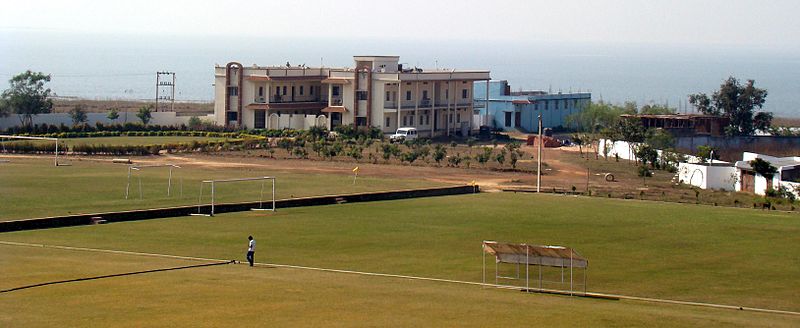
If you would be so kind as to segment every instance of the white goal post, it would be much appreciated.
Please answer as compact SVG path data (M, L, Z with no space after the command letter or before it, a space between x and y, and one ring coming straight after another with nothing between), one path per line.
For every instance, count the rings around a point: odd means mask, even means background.
M153 168L157 168L168 167L169 169L168 181L167 192L167 197L171 196L172 181L173 173L174 168L180 169L181 167L177 165L167 163L169 164L138 165L129 165L128 168L127 181L125 195L125 199L129 199L129 195L132 173L132 171L140 171L144 169ZM142 187L141 180L141 176L138 176L139 196L141 200L143 197ZM182 193L182 182L181 184L181 195Z
M251 210L258 211L276 211L275 186L275 177L264 176L265 177L238 178L213 180L205 180L201 182L200 192L198 206L198 213L191 215L212 216L215 214L216 185L220 183L227 183L251 181L262 181L258 208L251 208ZM210 184L211 207L209 215L201 213L203 192L203 185ZM264 208L264 192L265 182L268 180L272 182L271 191L271 208Z
M70 166L66 164L59 163L58 158L58 154L59 140L58 138L46 137L20 136L14 135L0 135L0 139L12 139L33 140L37 140L54 141L55 143L54 151L55 155L54 158L54 162L55 166Z

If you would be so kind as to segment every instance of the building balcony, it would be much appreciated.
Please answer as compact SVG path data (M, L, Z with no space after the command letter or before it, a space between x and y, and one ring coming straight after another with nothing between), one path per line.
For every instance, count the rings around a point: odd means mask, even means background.
M341 96L332 96L334 97L330 98L330 102L331 106L342 106L343 102L343 98L342 100Z
M464 107L472 105L472 99L461 99L454 102L449 103L445 100L439 100L434 103L432 99L421 99L418 105L414 104L413 101L402 101L401 109L413 109L419 107L420 109L431 108L429 107L439 108L451 106ZM397 102L393 101L384 101L384 109L397 109Z

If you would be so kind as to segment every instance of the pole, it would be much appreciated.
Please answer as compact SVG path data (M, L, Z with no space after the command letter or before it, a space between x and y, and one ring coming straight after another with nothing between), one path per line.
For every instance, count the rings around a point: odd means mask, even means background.
M131 166L129 166L128 169L127 181L126 186L125 195L125 199L128 199L129 195L129 191L131 175Z
M529 259L529 247L526 243L526 292L529 292L529 268L530 264Z
M574 295L573 294L573 254L571 250L570 255L570 296Z
M541 192L540 191L541 185L541 168L542 158L541 160L542 154L542 116L540 113L538 116L538 148L537 179L537 193Z
M58 164L58 139L56 139L55 152L55 160L54 164L57 168Z
M485 284L486 284L486 268L485 259L486 255L485 248L485 240L482 245L482 283Z
M173 168L171 165L169 169L168 185L167 196L170 197L171 195L171 184Z
M276 211L276 202L275 197L276 199L275 192L275 179L272 179L272 208L273 212Z
M215 184L212 180L211 185L211 215L213 216L215 212Z
M488 126L489 124L489 94L490 80L488 79L486 80L485 101L485 114L484 124Z
M588 196L589 194L589 184L590 174L590 170L587 166L587 173L586 178L587 176L586 183L586 192Z

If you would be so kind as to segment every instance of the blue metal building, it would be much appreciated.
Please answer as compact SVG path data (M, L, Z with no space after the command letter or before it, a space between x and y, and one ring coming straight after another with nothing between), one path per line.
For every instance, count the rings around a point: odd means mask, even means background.
M538 115L541 114L544 128L568 127L567 117L578 112L590 104L592 94L587 92L573 93L550 93L543 91L522 91L512 92L509 84L506 80L489 81L488 116L486 111L486 82L475 82L473 92L476 108L476 114L480 114L481 123L505 130L521 130L525 132L538 132ZM488 117L488 125L485 120Z

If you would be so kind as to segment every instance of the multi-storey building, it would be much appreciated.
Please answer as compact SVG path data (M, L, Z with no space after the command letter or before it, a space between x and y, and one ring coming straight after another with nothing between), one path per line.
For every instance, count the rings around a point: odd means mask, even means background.
M490 81L490 72L479 70L454 70L407 68L400 64L398 56L354 56L354 68L298 67L289 65L269 67L255 66L245 67L238 63L230 63L225 66L217 66L215 70L215 116L218 123L243 128L264 128L269 129L292 128L300 129L315 125L321 125L330 129L343 124L379 128L387 133L395 131L399 127L416 127L422 136L461 135L469 133L473 126L473 85L475 81Z
M552 93L544 91L511 91L511 86L504 80L476 83L474 92L476 97L476 103L480 109L481 118L484 124L507 130L518 129L527 132L536 132L538 128L538 116L542 114L542 123L544 128L568 127L568 117L583 110L591 101L591 93ZM488 111L485 103L488 95ZM487 83L489 87L487 92Z

